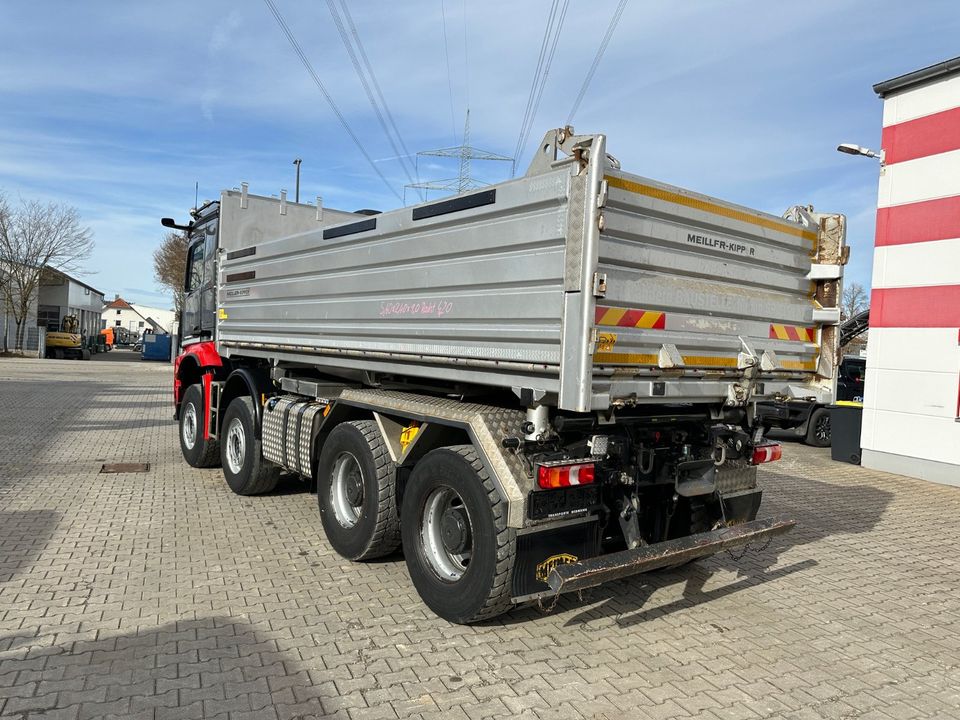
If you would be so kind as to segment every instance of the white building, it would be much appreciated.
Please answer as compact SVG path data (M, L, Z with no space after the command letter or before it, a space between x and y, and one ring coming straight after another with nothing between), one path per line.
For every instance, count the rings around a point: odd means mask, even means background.
M39 286L29 303L25 322L23 350L27 352L37 351L40 346L39 328L44 328L48 331L59 331L64 317L71 315L78 319L81 332L86 336L97 335L100 329L100 315L104 300L103 292L61 271L47 267L42 270ZM0 350L13 348L15 344L16 326L11 308L5 307L0 297Z
M103 293L77 279L57 270L46 268L43 272L38 293L37 325L46 327L49 332L59 330L63 318L68 315L75 316L78 320L81 333L87 336L98 334L100 329L99 316L104 300Z
M862 435L862 464L867 467L960 486L960 57L874 85L874 89L884 101L882 144L884 156L880 179Z
M121 327L139 336L146 330L161 333L171 333L175 320L175 313L171 310L165 310L142 305L129 303L117 295L114 300L103 306L101 316L101 326L104 330L108 327Z

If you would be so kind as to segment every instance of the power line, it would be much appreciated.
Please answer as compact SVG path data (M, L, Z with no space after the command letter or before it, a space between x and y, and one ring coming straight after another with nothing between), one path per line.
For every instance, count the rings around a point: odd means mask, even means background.
M295 53L331 108L344 130L348 134L376 174L396 197L402 203L402 197L379 169L347 122L345 118L328 92L277 8L272 0L264 0L264 1Z
M627 2L627 0L620 0L601 42L593 61L567 118L566 125L572 124L572 120L584 97L615 29L620 20Z
M467 5L467 0L463 0L463 23L464 45L465 84L465 103L468 114L470 105L470 82L469 59L468 46ZM466 139L463 144L467 144Z
M519 159L523 148L526 143L538 110L562 28L570 0L558 0L554 0L548 17L537 65L520 132L514 154L515 158Z
M333 0L327 0L327 4L343 44L347 51L356 73L363 87L371 106L376 114L378 121L410 183L414 182L413 174L408 166L407 162L392 134L380 105L375 97L369 81L361 68L360 60L346 31L340 14ZM367 70L375 83L375 77L364 53ZM355 38L360 41L355 26L351 25ZM384 109L389 113L384 101ZM348 12L345 5L343 11ZM382 93L379 94L382 102Z
M537 85L545 56L551 28L552 27L559 0L553 0L545 29L537 62L522 120L521 127L513 157L517 157L535 94Z
M441 14L444 45L444 51L446 63L448 86L450 105L450 112L453 142L456 143L457 137L455 114L452 85L452 76L450 63L448 43L445 14L444 0L440 0Z
M412 156L405 144L402 133L398 129L384 97L381 89L363 46L349 10L346 0L341 0L341 4L343 12L355 41L358 50L366 68L378 97L382 105L388 121L396 136L404 152L404 154L408 162Z

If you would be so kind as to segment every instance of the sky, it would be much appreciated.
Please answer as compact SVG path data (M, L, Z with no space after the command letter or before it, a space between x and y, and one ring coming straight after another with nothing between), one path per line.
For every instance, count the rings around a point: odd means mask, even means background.
M323 196L324 206L347 210L400 207L407 179L376 119L324 2L274 1L346 121L389 184L385 185L344 130L261 0L133 2L19 2L4 0L0 39L0 191L9 197L61 202L77 207L97 246L80 277L105 293L148 305L170 307L171 299L153 280L151 253L163 237L162 215L186 220L198 183L200 202L247 181L253 194L294 193L294 158L302 158L301 200ZM846 278L869 286L879 165L874 160L836 153L840 141L879 148L882 104L871 89L874 83L959 55L960 7L955 1L833 0L798 3L725 0L652 1L630 0L573 123L578 133L602 132L625 170L779 215L796 203L847 215L851 258ZM459 144L468 106L473 146L504 155L514 153L551 4L550 0L408 0L402 3L350 0L351 15L405 146L411 152ZM521 174L543 132L564 124L618 0L571 0L532 130L516 166ZM456 165L422 157L420 179L455 177ZM476 177L492 183L509 177L509 163L473 163Z

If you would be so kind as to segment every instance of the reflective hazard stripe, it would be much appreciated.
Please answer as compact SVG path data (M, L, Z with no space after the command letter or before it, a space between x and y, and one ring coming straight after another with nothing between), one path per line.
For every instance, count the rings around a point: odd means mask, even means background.
M777 324L770 324L768 338L791 341L814 342L815 338L816 329L797 326L793 326Z
M593 362L598 365L636 365L657 366L659 362L658 354L599 352L594 355ZM706 367L738 368L738 361L735 357L683 355L682 358L685 366L696 369ZM798 371L814 371L817 367L817 362L813 360L780 360L780 369Z
M628 327L647 329L665 329L665 312L602 306L598 305L595 311L595 324L603 326Z

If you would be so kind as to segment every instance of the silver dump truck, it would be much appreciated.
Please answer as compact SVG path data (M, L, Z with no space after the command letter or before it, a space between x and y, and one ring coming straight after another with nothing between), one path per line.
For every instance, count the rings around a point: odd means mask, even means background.
M795 401L829 402L834 390L845 218L797 207L777 217L624 172L607 150L605 135L577 135L565 127L546 134L526 176L458 196L382 213L349 213L232 191L194 211L183 229L190 238L181 345L175 367L174 393L183 456L194 467L220 465L230 489L244 496L271 491L284 471L316 484L321 522L329 544L346 559L367 560L402 549L412 581L426 605L449 621L465 623L495 616L520 603L695 559L790 529L790 519L758 519L757 465L780 458L780 446L763 437Z

